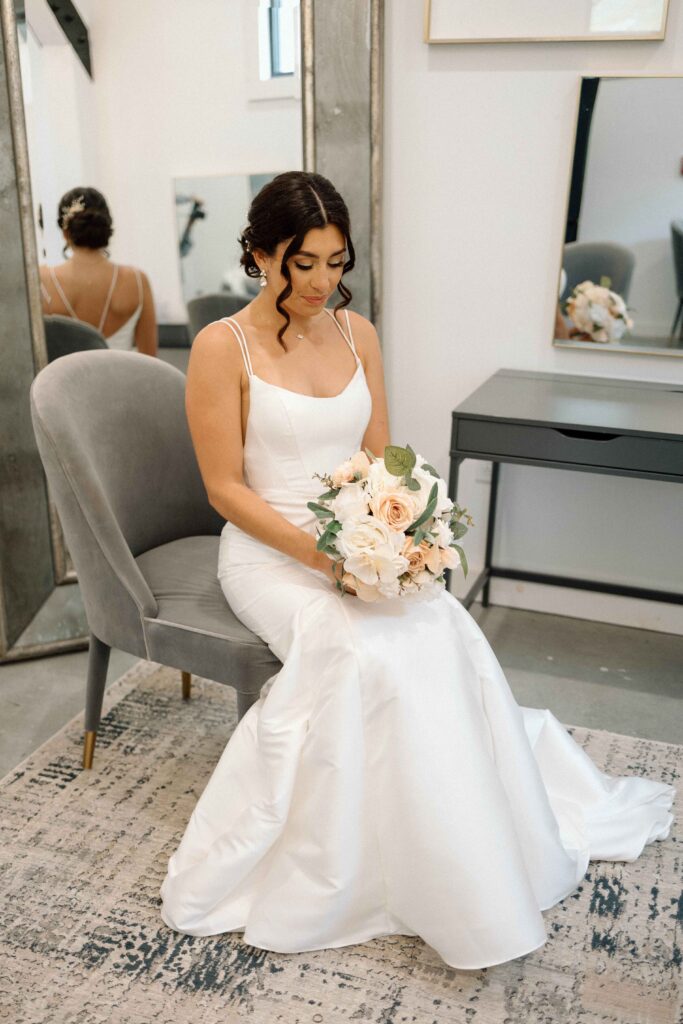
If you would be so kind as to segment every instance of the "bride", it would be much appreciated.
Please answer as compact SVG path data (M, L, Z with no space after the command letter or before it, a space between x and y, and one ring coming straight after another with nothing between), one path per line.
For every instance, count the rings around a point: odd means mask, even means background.
M192 345L185 400L191 433L209 501L227 520L221 536L218 575L226 599L237 617L269 646L282 663L235 728L191 815L161 887L163 921L172 929L195 936L240 931L248 944L283 953L349 945L392 934L419 935L452 967L475 970L520 957L546 943L543 912L575 891L591 859L634 861L647 843L668 838L674 787L638 776L618 777L602 773L550 711L518 706L488 641L468 611L445 589L425 600L385 599L365 604L350 587L340 593L331 560L316 549L315 517L306 504L322 490L315 473L328 473L362 446L381 456L390 439L380 345L372 323L346 308L352 296L341 277L355 266L347 206L329 180L319 174L295 171L277 175L254 197L241 240L244 272L261 280L261 293L235 316L204 327ZM332 310L326 305L337 288L343 300Z

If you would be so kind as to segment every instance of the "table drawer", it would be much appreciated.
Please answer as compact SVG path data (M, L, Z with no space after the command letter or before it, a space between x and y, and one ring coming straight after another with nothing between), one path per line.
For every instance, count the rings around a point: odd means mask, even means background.
M568 463L576 465L609 467L640 472L664 473L683 477L683 443L671 439L577 429L560 428L462 418L457 421L455 436L457 452L481 453L492 458L505 456Z

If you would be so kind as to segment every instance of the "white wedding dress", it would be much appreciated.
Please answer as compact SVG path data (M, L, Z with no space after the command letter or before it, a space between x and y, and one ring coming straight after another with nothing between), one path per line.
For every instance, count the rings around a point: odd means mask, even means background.
M342 946L390 934L420 935L449 965L469 970L518 958L544 944L547 935L542 914L577 888L591 859L634 861L647 844L669 836L674 787L636 776L615 777L602 773L550 711L518 706L487 639L467 610L445 589L429 599L386 599L367 605L351 594L341 595L327 578L228 523L222 533L218 575L233 612L268 645L283 663L237 725L194 810L163 882L161 916L172 930L199 936L243 930L245 943L283 953ZM305 504L324 489L314 472L326 473L359 448L371 413L371 398L346 316L346 338L356 357L356 371L345 389L333 397L315 398L269 383L253 374L245 336L236 321L226 320L239 340L250 380L250 407L244 453L244 481L289 520L315 536L315 518ZM226 344L235 340L226 326Z

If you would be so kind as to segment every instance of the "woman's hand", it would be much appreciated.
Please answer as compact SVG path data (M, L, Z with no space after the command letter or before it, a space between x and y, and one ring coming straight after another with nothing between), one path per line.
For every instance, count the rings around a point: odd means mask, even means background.
M342 580L342 561L332 561L324 552L316 552L316 557L313 568L324 573L327 576L337 589L337 582ZM345 592L356 596L356 589L344 583L342 585Z

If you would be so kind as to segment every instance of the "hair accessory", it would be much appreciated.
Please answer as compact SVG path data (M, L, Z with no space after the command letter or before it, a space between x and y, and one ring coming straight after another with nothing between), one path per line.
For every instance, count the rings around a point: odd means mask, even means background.
M72 201L70 205L62 212L62 227L65 228L76 213L85 211L85 206L84 197L80 196Z
M266 287L267 283L267 276L266 271L262 269L260 272L260 286L262 287Z

